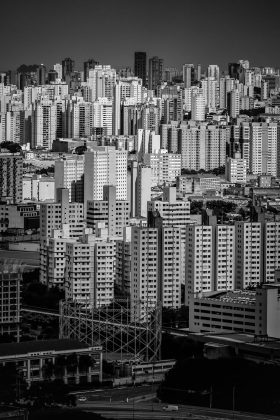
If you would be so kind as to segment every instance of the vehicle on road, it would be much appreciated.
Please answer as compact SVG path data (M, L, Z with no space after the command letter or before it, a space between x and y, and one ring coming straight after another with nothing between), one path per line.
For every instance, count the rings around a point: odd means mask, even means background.
M78 400L79 402L83 402L87 401L87 398L83 396L79 397Z
M166 405L168 406L164 406L163 409L165 411L171 412L172 411L178 411L178 406L176 405Z

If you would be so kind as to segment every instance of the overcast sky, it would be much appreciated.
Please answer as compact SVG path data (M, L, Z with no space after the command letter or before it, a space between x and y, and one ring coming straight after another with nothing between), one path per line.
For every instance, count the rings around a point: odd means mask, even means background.
M81 63L89 57L95 58L102 64L110 64L115 67L132 66L134 51L146 51L148 56L157 55L165 60L165 67L179 67L184 63L218 64L225 69L228 62L240 59L249 59L252 65L280 66L279 46L280 34L279 14L280 8L280 0L261 1L257 0L176 0L172 1L160 0L78 0L48 0L44 2L37 0L11 0L1 2L0 13L0 70L15 69L21 64L45 63L48 67L68 56L76 60L76 67L82 69Z

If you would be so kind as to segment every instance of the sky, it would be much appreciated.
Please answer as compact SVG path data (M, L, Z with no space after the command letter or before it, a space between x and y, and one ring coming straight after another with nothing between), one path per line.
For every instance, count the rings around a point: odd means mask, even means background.
M280 67L279 41L280 37L280 26L278 19L280 8L280 0L261 1L257 0L140 0L62 0L14 0L1 2L0 13L0 70L16 69L20 64L44 64L49 67L69 56L75 60L77 69L82 69L82 62L91 57L103 64L110 64L115 67L133 66L134 51L146 51L148 57L157 56L164 59L164 67L181 67L183 63L219 64L223 70L227 68L227 63L241 59L248 59L253 66L271 66Z

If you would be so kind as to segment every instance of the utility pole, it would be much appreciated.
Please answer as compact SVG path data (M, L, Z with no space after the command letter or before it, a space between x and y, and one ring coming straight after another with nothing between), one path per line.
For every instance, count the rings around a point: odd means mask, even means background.
M210 388L209 399L209 407L211 410L212 406L212 401L213 395L213 391L212 384Z
M235 416L235 385L233 385L232 394L232 417L234 420Z

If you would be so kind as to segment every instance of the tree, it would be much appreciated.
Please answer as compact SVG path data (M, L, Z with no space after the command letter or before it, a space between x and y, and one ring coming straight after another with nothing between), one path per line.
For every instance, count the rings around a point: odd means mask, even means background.
M21 153L22 151L22 150L21 146L17 143L15 143L10 141L7 141L0 143L0 148L6 149L11 153Z

